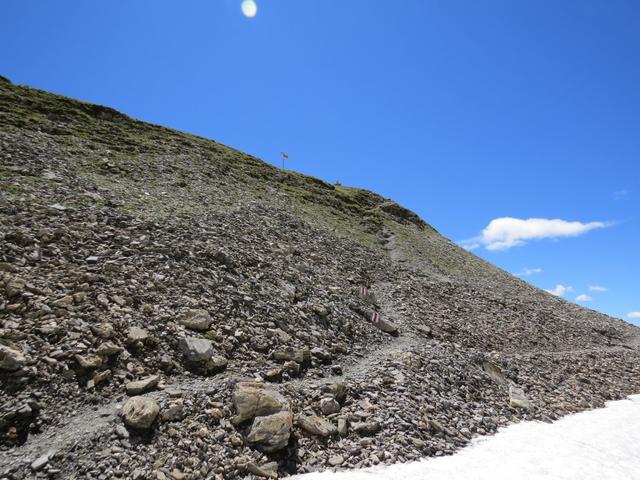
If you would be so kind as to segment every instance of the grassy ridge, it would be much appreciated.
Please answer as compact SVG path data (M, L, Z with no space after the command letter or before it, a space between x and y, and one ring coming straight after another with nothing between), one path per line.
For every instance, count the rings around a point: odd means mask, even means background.
M43 149L53 145L58 149L63 162L75 178L116 194L121 202L120 207L139 217L164 221L175 219L196 219L213 211L229 209L254 201L293 212L316 224L373 249L384 249L390 237L395 238L394 249L407 262L431 271L464 277L494 276L497 270L476 257L461 250L440 235L413 212L384 197L363 189L332 185L319 179L274 167L257 158L211 140L136 120L111 108L87 103L0 80L0 124L3 136L18 137L28 135L30 144L41 143ZM28 193L4 180L0 187L8 197ZM12 173L4 164L3 177L7 180ZM38 175L30 181L48 181Z

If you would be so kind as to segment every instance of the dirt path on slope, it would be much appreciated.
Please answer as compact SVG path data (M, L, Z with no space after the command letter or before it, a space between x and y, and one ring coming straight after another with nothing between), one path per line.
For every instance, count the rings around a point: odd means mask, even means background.
M14 467L20 464L30 463L44 455L48 456L94 437L111 428L118 417L119 410L128 397L124 396L101 406L90 406L79 409L59 423L42 433L30 435L24 444L0 453L0 465L3 469ZM387 342L382 345L375 345L364 356L343 364L343 374L318 378L314 377L307 377L292 379L281 383L280 385L290 385L296 388L314 388L325 383L364 379L371 370L384 363L386 359L411 349L423 340L411 332L404 319L389 300L386 293L391 285L385 284L377 284L372 288L380 303L382 315L400 327L400 334L396 337L390 336L386 337ZM226 371L212 377L180 377L167 384L167 388L180 390L186 393L203 392L227 386L235 379L242 377L242 372L231 365ZM163 389L143 395L160 401L168 395Z

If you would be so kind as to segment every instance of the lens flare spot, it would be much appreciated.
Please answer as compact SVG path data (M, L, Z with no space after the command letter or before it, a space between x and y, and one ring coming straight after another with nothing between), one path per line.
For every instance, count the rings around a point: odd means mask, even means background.
M256 16L257 12L257 5L255 1L253 0L243 0L241 7L242 13L243 13L245 17L252 18Z

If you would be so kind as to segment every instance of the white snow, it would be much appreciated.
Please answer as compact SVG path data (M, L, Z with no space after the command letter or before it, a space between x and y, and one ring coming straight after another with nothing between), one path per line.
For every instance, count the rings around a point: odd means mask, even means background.
M605 408L583 412L565 417L551 424L540 422L524 422L501 429L493 436L474 439L469 446L452 456L432 458L417 462L354 471L313 473L291 477L300 480L376 480L380 479L403 480L628 480L640 480L640 395L634 395L625 400L608 402Z

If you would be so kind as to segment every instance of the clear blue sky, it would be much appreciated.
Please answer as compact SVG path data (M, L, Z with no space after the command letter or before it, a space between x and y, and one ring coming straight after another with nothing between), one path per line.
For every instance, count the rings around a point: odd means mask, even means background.
M640 218L640 3L636 0L259 0L255 18L242 16L239 0L164 1L2 0L0 19L0 73L16 82L115 107L137 118L210 137L279 165L279 151L290 152L289 168L343 184L373 189L415 210L442 233L510 272L541 269L525 278L541 288L572 287L564 296L571 301L583 293L594 299L582 304L634 322L628 313L640 311ZM480 232L494 219L503 217L557 219L582 223L498 221L484 236ZM605 286L609 291L588 291L589 286ZM528 239L535 235L557 239Z

